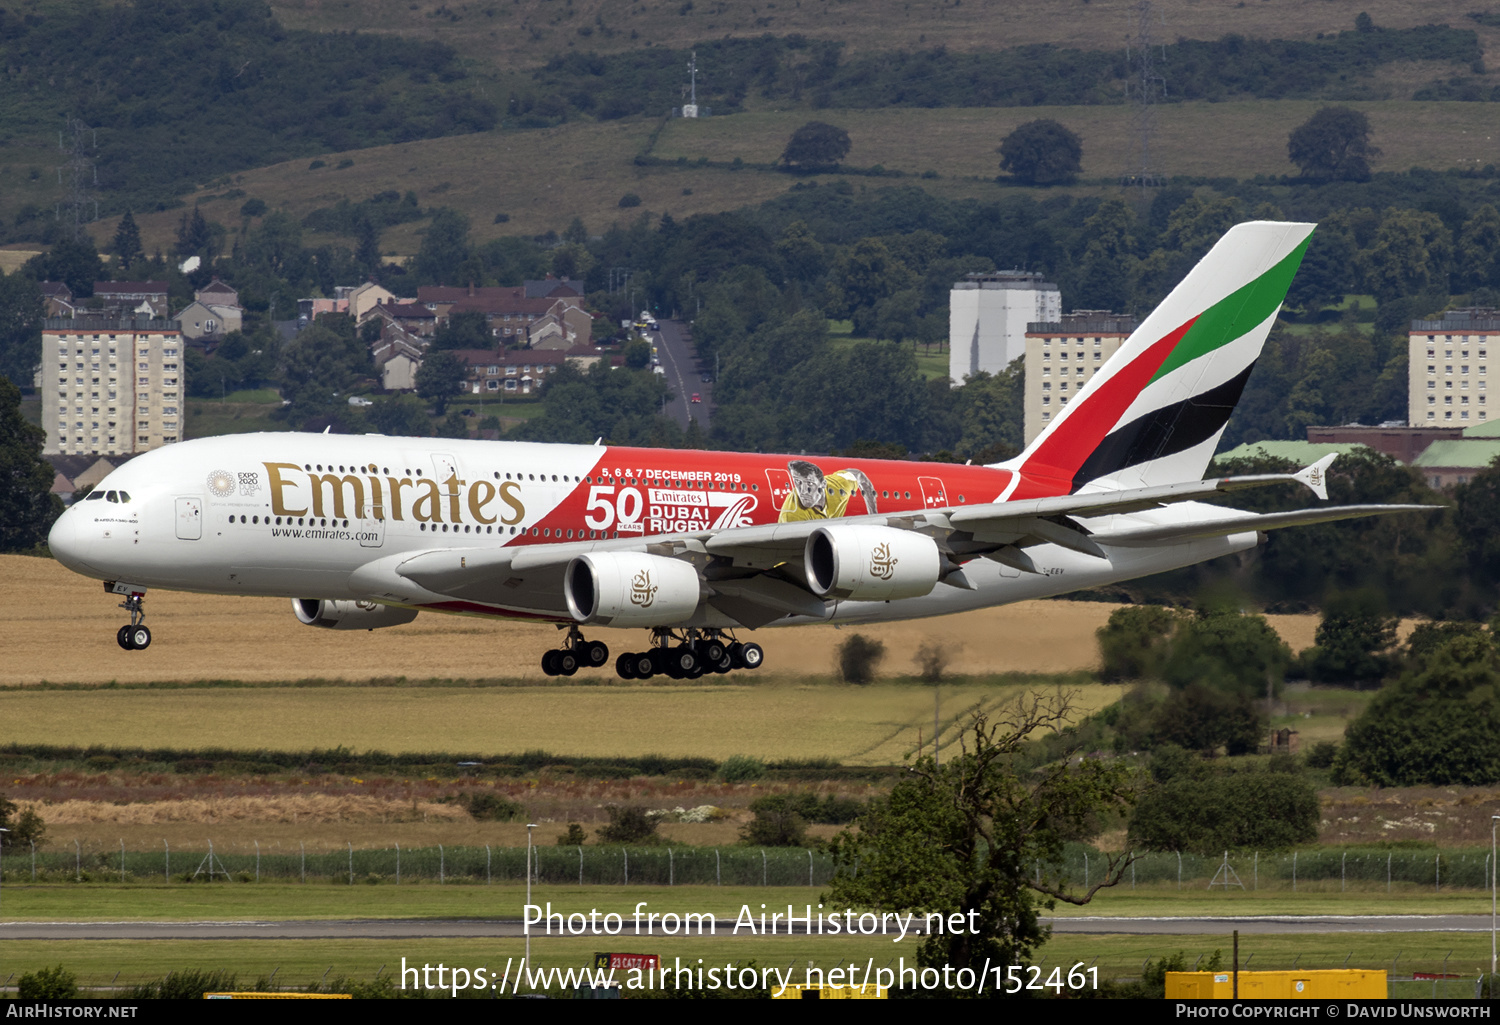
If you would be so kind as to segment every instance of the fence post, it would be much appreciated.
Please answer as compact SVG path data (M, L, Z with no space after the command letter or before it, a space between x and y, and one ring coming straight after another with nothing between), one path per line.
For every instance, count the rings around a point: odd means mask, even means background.
M721 869L720 852L718 848L715 848L716 868L716 885L722 886Z
M673 852L671 848L668 849L669 859L669 887L675 885L675 867L673 857Z
M256 850L255 875L255 879L257 883L260 881L260 852L258 843L258 839L253 841Z
M301 853L300 866L301 883L305 886L305 842L299 842L299 848Z
M440 851L440 872L439 879L440 885L444 883L445 879L445 858L444 847L440 843L439 847Z
M1131 880L1132 890L1134 890L1136 885L1136 879L1135 862L1133 859L1130 864L1131 872Z
M395 842L396 861L395 884L399 886L400 882L400 853L399 841Z
M583 886L584 864L584 858L582 846L578 846L579 860L579 885Z
M1178 850L1177 855L1178 868L1177 879L1177 887L1180 892L1182 884L1182 859L1181 852Z
M492 880L491 861L491 850L490 845L486 844L486 881L487 885L491 885Z
M81 883L81 849L78 840L75 838L75 865L76 881Z
M813 876L814 869L813 866L813 857L812 850L809 848L807 852L809 859L809 887L814 887Z
M1087 890L1089 883L1089 860L1087 852L1084 852L1085 874L1085 889Z
M1393 853L1388 851L1387 880L1389 894L1391 891L1391 868Z
M767 868L766 853L764 849L761 849L763 864L763 887L768 885L768 873Z
M628 848L622 848L624 871L624 885L628 885Z
M1253 890L1258 890L1258 851L1254 852L1253 871Z
M1341 861L1341 893L1346 891L1346 871L1347 851L1345 851L1342 856Z
M1435 892L1440 892L1440 853L1435 855Z
M36 880L36 854L35 841L31 839L31 860L32 878L33 884Z
M353 886L353 870L352 847L352 842L347 842L348 846L349 870L349 884Z
M125 847L123 838L120 839L121 863L121 879L122 885L125 881Z
M1292 878L1293 884L1293 891L1296 892L1297 888L1297 852L1294 850L1293 869L1293 874Z

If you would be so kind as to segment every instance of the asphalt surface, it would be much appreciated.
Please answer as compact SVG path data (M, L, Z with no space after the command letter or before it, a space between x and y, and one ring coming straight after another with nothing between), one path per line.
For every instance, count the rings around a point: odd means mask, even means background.
M710 426L712 411L712 382L702 382L703 369L699 368L688 325L683 321L664 319L658 321L660 330L651 335L657 346L660 363L667 384L674 396L666 405L665 412L676 420L679 426L686 429L691 418L696 418L702 430L706 433ZM691 397L695 392L701 396L701 403L691 403Z
M398 939L455 938L521 938L524 934L520 919L482 920L364 919L354 920L146 922L0 922L0 940L92 940ZM1058 934L1226 935L1235 929L1245 934L1470 932L1489 932L1491 919L1485 915L1438 915L1430 916L1264 916L1242 917L1104 917L1058 918L1046 920ZM756 936L743 928L735 934L735 920L722 918L715 921L715 936ZM624 933L635 936L628 913L624 920ZM808 931L799 924L797 935ZM784 922L779 934L786 935Z

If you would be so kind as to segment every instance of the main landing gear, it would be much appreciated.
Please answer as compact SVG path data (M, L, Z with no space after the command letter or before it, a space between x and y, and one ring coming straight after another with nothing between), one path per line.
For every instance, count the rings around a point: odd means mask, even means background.
M646 679L659 673L673 679L696 679L708 673L727 673L737 669L757 669L763 664L763 649L755 643L742 643L724 636L720 630L688 630L677 636L667 629L654 629L652 633L652 648L644 652L622 654L616 661L616 673L623 679Z
M542 657L542 669L547 676L573 676L581 667L601 667L609 660L609 649L603 642L585 640L577 626L569 628L568 636L562 648L548 651Z
M136 589L129 585L106 581L105 588L112 593L125 594L125 599L118 607L127 611L131 622L117 630L117 642L123 650L143 650L151 644L151 631L143 623L144 613L143 609L144 589Z

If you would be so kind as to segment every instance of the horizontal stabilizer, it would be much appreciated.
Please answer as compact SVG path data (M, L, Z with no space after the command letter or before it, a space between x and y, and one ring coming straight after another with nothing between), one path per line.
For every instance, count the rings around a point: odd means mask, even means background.
M1113 533L1092 535L1092 539L1102 546L1125 547L1159 547L1240 533L1309 525L1346 519L1406 512L1433 511L1444 507L1423 505L1354 505L1302 510L1269 514L1240 513L1236 515L1191 523L1183 523L1142 528Z

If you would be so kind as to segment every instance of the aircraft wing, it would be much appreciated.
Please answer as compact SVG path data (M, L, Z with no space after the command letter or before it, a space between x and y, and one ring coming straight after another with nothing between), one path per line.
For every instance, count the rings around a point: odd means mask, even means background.
M1092 539L1097 544L1118 547L1152 547L1186 543L1191 541L1251 531L1263 531L1294 526L1302 526L1347 519L1404 512L1433 511L1443 507L1422 505L1354 505L1328 507L1267 514L1246 513L1189 523L1154 526L1093 534Z

